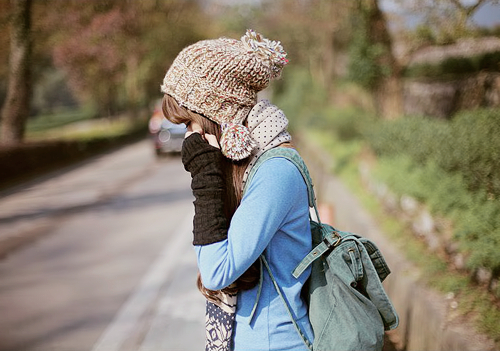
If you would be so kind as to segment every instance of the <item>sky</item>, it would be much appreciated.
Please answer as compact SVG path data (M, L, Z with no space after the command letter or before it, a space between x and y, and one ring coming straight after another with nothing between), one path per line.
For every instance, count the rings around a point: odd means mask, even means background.
M500 25L500 5L493 5L487 3L478 9L473 19L476 24L482 27L492 27ZM380 6L383 11L397 11L398 7L397 4L401 2L401 0L379 0ZM475 0L462 0L462 3L466 4L469 3L475 3ZM409 21L416 24L417 18L410 18ZM405 0L410 1L412 0Z
M482 27L489 27L500 26L500 5L493 5L487 3L479 9L473 18L476 24ZM223 5L238 4L244 5L246 4L250 5L259 4L262 0L209 0L208 3L214 3ZM413 0L379 0L379 3L383 11L394 11L398 9L398 3L411 1ZM409 22L414 24L417 23L418 17L408 18ZM467 4L475 3L478 0L462 0L462 3Z
M476 22L482 26L496 26L500 25L500 5L496 5L486 4L478 10L477 14L474 18Z

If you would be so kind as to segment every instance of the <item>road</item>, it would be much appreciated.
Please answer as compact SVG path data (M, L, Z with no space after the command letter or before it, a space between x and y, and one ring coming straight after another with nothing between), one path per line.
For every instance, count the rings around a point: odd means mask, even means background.
M157 160L148 139L139 142L0 194L0 268L0 351L58 351L199 350L203 348L204 299L195 288L196 272L195 259L191 244L192 208L192 197L189 185L190 179L177 156Z

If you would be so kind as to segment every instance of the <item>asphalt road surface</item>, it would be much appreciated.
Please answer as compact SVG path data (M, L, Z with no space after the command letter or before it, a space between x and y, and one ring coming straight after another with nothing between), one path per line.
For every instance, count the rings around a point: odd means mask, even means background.
M0 351L53 351L202 350L204 339L204 300L195 288L196 266L192 245L192 199L189 175L184 171L179 156L156 160L150 140L145 140L1 194L0 195L0 275Z

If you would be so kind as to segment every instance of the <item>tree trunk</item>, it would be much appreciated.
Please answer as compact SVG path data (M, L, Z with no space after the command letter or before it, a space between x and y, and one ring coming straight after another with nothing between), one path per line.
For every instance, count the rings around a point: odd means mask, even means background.
M13 144L21 142L24 137L26 121L29 115L31 95L31 38L30 34L31 18L31 6L32 0L11 0L11 8L10 47L9 80L7 94L2 111L2 133L0 141L4 144Z
M390 120L401 115L402 111L402 92L400 76L400 69L398 63L392 53L392 42L391 37L387 28L387 24L383 13L380 9L378 0L367 0L365 3L369 9L368 26L367 30L369 34L370 43L380 45L384 49L382 54L378 60L378 65L385 68L389 71L387 75L381 76L374 90L375 106L379 115Z

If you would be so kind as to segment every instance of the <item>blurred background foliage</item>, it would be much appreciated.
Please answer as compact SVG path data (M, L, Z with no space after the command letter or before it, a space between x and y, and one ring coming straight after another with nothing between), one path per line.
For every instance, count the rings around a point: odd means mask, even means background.
M47 114L58 109L88 106L94 108L96 116L112 116L122 111L133 112L159 97L158 87L162 76L172 60L183 47L200 39L224 36L239 38L247 28L254 28L272 39L279 39L287 50L291 63L285 74L300 69L324 89L329 98L336 98L335 91L341 90L339 100L346 102L345 83L354 83L372 95L383 92L384 84L392 77L398 77L403 65L408 76L440 75L452 71L476 71L484 68L495 69L498 63L498 52L482 54L477 57L444 61L437 65L418 64L408 68L409 53L428 45L453 43L462 38L495 35L500 31L498 25L486 27L474 23L474 14L483 7L499 4L496 0L459 1L453 0L432 1L424 0L401 1L363 0L350 1L332 0L250 0L244 1L148 0L142 1L120 0L30 0L32 54L30 60L33 92L31 100L31 115ZM9 68L9 23L13 1L2 1L0 5L0 64L0 104L6 100ZM349 102L367 106L364 101L355 102L355 94L349 96ZM406 53L395 58L396 48ZM285 82L277 85L275 89L283 89ZM378 103L376 98L372 103L376 109Z
M433 213L453 220L453 240L459 243L458 254L465 256L465 265L453 269L468 271L472 281L480 269L489 271L488 280L481 282L498 300L500 296L500 262L498 252L500 245L500 37L500 4L498 0L240 0L141 0L12 0L0 2L0 102L4 107L2 113L2 131L13 126L7 106L8 82L12 69L9 65L13 4L20 1L30 3L32 52L29 60L31 88L29 118L20 122L20 137L12 143L58 135L57 130L72 135L62 126L91 119L123 119L144 123L153 103L161 97L159 87L169 65L182 48L201 39L223 36L238 38L250 27L268 38L281 41L291 61L282 78L264 92L289 116L291 130L297 134L310 129L335 160L335 171L352 170L367 149L377 158L373 175L387 184L398 196L409 195L429 207Z
M167 65L183 47L204 37L202 33L203 15L197 3L192 1L123 1L61 0L39 1L34 0L32 5L33 21L33 67L35 78L34 85L37 89L38 104L34 104L33 113L50 112L50 108L79 106L89 104L93 106L99 116L112 116L121 111L147 105L158 93L159 80ZM59 99L51 98L57 91ZM54 106L57 102L62 106Z

